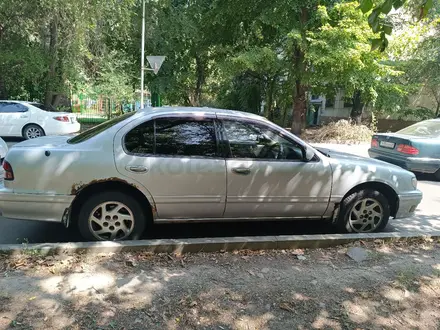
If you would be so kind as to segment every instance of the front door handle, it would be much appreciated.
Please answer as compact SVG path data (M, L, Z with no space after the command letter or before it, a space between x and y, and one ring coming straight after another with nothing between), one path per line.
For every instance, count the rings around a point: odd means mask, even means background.
M148 171L148 169L144 166L127 166L126 169L131 172L138 173L144 173Z
M250 168L238 167L237 168L233 168L232 171L237 174L243 175L247 175L250 174L251 171Z

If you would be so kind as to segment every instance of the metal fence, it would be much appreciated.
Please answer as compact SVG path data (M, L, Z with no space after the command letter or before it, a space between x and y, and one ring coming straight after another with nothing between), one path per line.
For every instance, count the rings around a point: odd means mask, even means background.
M117 102L109 98L99 97L98 99L94 99L87 97L76 96L72 98L72 111L76 114L78 121L82 124L81 126L85 128L96 125L123 114L140 108L140 104L127 102Z

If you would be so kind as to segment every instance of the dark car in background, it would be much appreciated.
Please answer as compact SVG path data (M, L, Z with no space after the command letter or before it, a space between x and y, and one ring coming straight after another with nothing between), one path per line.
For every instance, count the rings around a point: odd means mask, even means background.
M413 172L434 174L437 180L440 180L440 119L433 119L420 122L403 129L395 133L390 133L376 134L372 137L371 146L369 153L370 157L391 163L402 167Z

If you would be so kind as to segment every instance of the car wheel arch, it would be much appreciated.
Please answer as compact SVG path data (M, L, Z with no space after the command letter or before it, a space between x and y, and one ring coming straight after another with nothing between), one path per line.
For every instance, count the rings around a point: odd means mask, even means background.
M147 198L146 194L136 187L128 183L117 180L110 180L106 181L101 181L96 183L92 183L82 187L75 192L76 196L73 201L70 208L70 217L73 222L76 222L82 205L91 195L104 191L115 191L122 192L135 198L142 206L146 215L148 216L150 221L153 221L156 217L156 207L153 199L148 197Z
M46 133L44 129L41 125L35 123L29 122L31 123L26 123L23 127L21 131L22 132L22 136L23 136L26 128L30 126L36 126L40 128L43 132L45 135Z
M350 189L343 197L341 200L341 202L349 196L356 192L363 190L375 190L381 193L386 197L389 202L390 206L391 215L393 218L396 214L399 207L399 200L397 192L393 188L387 184L382 182L374 181L370 181L372 182L367 182L359 184Z

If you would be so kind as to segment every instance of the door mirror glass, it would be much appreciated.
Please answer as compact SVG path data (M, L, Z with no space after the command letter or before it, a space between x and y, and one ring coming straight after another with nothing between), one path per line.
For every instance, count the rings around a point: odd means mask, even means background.
M312 161L315 156L314 152L309 148L305 147L304 155L304 159L307 163L308 162Z

